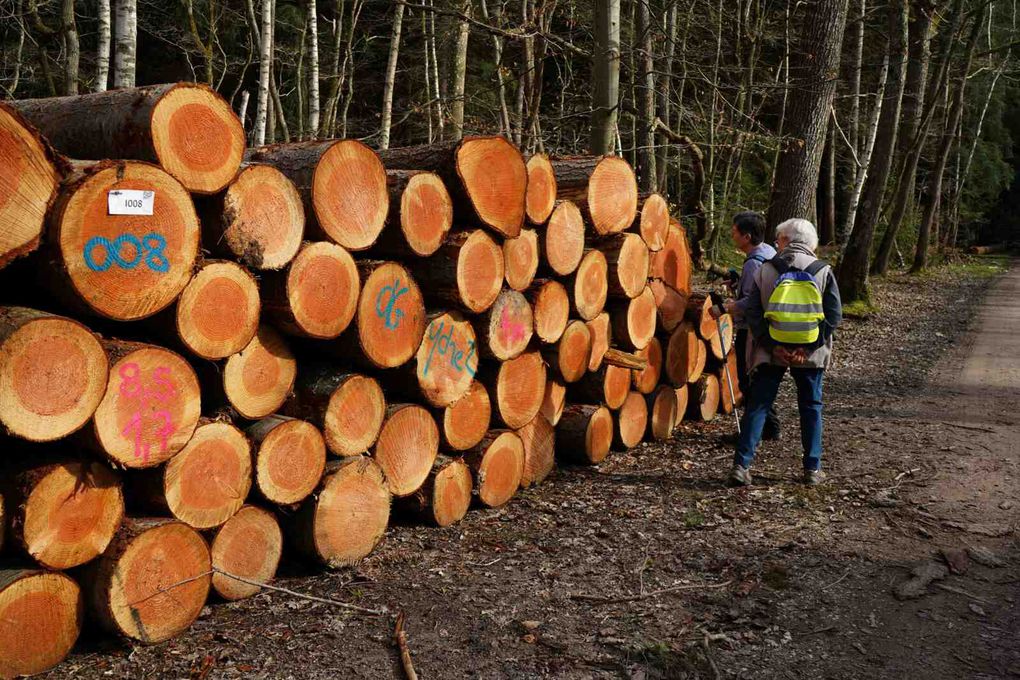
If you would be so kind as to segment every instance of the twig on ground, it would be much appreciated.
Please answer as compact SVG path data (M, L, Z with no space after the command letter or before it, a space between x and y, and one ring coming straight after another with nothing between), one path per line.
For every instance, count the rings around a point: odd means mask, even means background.
M961 424L944 421L938 421L942 424L947 426L967 430L997 434L997 430L989 428Z
M821 588L822 591L826 590L836 585L846 579L850 574L852 570L847 570L842 576L835 581Z
M993 603L969 592L965 590L944 584L940 584L936 583L935 587L946 592L958 594L973 600L982 604L993 605Z
M585 594L574 594L568 595L569 599L586 601L601 604L611 604L642 600L664 594L681 591L690 590L706 590L723 588L731 584L732 580L717 584L697 584L679 585L647 592L639 595L611 598L606 598L598 596Z
M905 476L909 475L913 475L914 473L919 472L922 468L913 468L915 469L910 469L903 471L895 476L894 481L898 481Z
M242 583L267 589L267 590L279 592L310 601L337 606L362 613L378 616L387 615L388 611L385 607L378 609L374 609L362 607L337 600L309 595L288 589L244 578L230 573L218 568L214 567L210 573L217 573Z
M400 653L402 667L406 676L407 680L417 680L417 675L414 669L404 629L404 613L401 612L397 615L394 632L394 641L398 648Z

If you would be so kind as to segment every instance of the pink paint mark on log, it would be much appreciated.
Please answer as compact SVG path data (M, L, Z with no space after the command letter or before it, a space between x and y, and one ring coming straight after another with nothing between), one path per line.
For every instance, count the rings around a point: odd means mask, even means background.
M515 320L508 314L508 310L504 308L501 313L500 328L511 342L518 342L524 339L526 335L526 330L525 325Z

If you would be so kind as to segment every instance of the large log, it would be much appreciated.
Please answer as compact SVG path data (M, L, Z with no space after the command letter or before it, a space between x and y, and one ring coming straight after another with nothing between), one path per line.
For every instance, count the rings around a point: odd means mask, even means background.
M489 394L485 386L480 381L472 381L468 390L463 396L443 409L440 423L443 446L455 451L463 451L471 448L479 442L488 430L490 425L492 410Z
M594 372L589 372L581 380L570 387L571 393L582 403L602 403L612 410L617 410L622 406L630 389L631 377L631 369L606 364Z
M668 204L660 194L652 193L641 204L639 215L635 222L635 227L651 252L658 252L665 246L669 231L670 218Z
M707 422L714 419L719 410L720 392L720 387L718 379L714 374L706 373L696 381L691 384L691 396L687 406L688 414L702 421Z
M387 220L390 204L385 170L377 155L368 147L354 139L340 140L316 140L275 145L250 149L246 157L250 161L268 163L281 171L295 184L304 201L306 221L306 238L328 239L352 251L366 250L376 242Z
M290 393L294 383L296 371L296 360L282 337L268 325L262 324L249 344L238 353L228 358L223 371L222 382L223 391L230 405L238 414L247 419L259 419L277 411Z
M630 391L616 416L616 426L614 436L614 442L619 446L625 449L633 448L641 442L646 432L648 419L648 409L644 395L635 391Z
M648 247L640 235L632 232L611 235L603 242L598 243L598 248L605 255L608 266L608 296L616 298L634 299L644 291L648 277L650 256Z
M548 379L547 382L542 404L540 408L540 415L546 418L553 427L557 425L561 417L567 401L567 386L562 380L554 376Z
M284 411L287 415L310 421L322 430L326 444L331 452L339 456L353 456L367 452L377 439L385 416L386 406L383 392L377 380L367 376L346 372L331 364L303 362L295 385L294 396L285 404Z
M591 249L586 251L578 267L570 276L567 281L567 287L571 294L572 311L578 315L582 320L590 321L604 310L608 292L608 267L606 259L602 252L596 249Z
M547 376L546 366L539 351L531 350L524 353L514 359L500 363L498 367L483 374L495 399L494 413L499 421L511 429L517 429L531 421L539 411L543 401Z
M352 456L330 464L319 490L303 504L290 525L286 534L300 552L333 568L353 565L369 554L383 536L389 520L391 499L382 470L372 459L360 456Z
M717 331L713 336L709 338L707 344L712 357L718 362L722 362L730 352L733 347L734 331L732 317L728 314L723 314L715 322L717 327Z
M697 379L703 370L704 362L701 357L706 353L702 342L697 336L693 326L689 321L679 324L670 336L668 341L664 358L664 372L671 384L675 386L680 386Z
M710 295L698 293L692 293L688 298L685 317L693 326L699 337L704 340L710 340L718 334L718 324L711 314L712 302Z
M265 313L275 326L289 334L320 339L331 339L339 336L350 324L354 318L360 293L360 275L353 258L342 246L327 242L304 243L285 272L265 272L262 277L263 306Z
M481 230L454 233L434 256L425 261L410 263L418 281L430 301L446 306L452 306L473 313L482 313L493 304L502 287L505 269L502 250L488 234Z
M530 157L526 164L528 177L526 195L526 216L530 223L537 225L541 225L547 222L554 208L557 194L557 187L555 173L547 155L540 153Z
M524 461L521 479L521 487L526 488L532 485L541 483L551 474L555 466L555 428L544 415L540 412L533 420L516 431L524 446Z
M490 308L484 313L479 321L480 347L484 356L506 361L515 358L527 349L533 334L534 325L532 308L525 296L514 290L504 289Z
M573 320L568 325L560 340L556 344L542 348L542 353L548 364L564 383L574 383L581 379L587 372L591 351L592 340L590 331L585 322Z
M211 554L212 566L216 571L212 577L212 587L224 600L233 601L255 596L262 588L251 583L268 583L275 575L282 553L283 536L278 522L272 513L255 506L248 505L243 507L221 527L217 531L211 542ZM229 577L232 575L244 579L244 581Z
M503 244L503 250L506 284L515 291L524 291L530 286L538 270L540 258L538 233L533 229L522 229L519 235L515 238L505 240Z
M208 546L200 534L182 522L168 519L129 519L125 520L110 546L99 559L91 564L81 580L87 591L87 601L91 613L102 627L108 631L147 644L155 644L171 638L187 629L198 617L206 601L211 581L211 560Z
M492 508L502 506L514 496L520 486L524 468L525 455L523 442L516 432L505 430L491 430L477 446L465 453L464 460L474 473L474 492L482 505Z
M449 526L463 519L469 508L472 496L473 484L471 470L460 457L455 459L439 455L426 482L412 495L400 500L400 505L406 510L416 514L430 523L440 527Z
M111 158L140 160L158 163L193 193L212 194L221 191L236 174L245 150L245 135L239 120L226 101L210 88L196 83L176 83L110 90L99 93L8 102L39 129L42 134L62 153L72 158L98 160Z
M0 678L11 678L35 675L55 667L70 653L80 633L83 616L83 600L78 584L71 578L63 574L28 568L9 567L0 570Z
M266 164L246 163L222 193L197 203L202 217L205 246L216 252L233 257L247 267L257 270L277 270L283 268L295 257L302 242L305 228L305 212L300 193L291 181L276 168Z
M83 426L97 409L106 388L108 369L108 360L102 346L94 334L76 321L23 307L0 307L0 423L10 434L33 441L50 441L64 437Z
M138 161L103 161L92 164L80 164L64 184L50 213L48 239L54 263L37 271L43 282L65 303L87 312L118 321L130 321L148 317L169 306L177 297L191 278L198 253L200 226L191 197L180 183L158 167ZM124 190L152 192L152 214L110 214L109 204Z
M684 419L689 401L690 390L688 385L685 385L675 388L674 392L676 397L677 406L676 425L679 425Z
M560 201L556 205L547 223L541 245L541 261L554 275L564 277L573 273L579 265L584 254L585 238L585 228L584 219L578 207L572 201Z
M591 335L591 354L589 360L588 371L593 372L599 369L602 365L606 353L610 348L612 336L612 325L609 313L604 311L594 318L586 322Z
M49 145L23 117L4 103L0 103L0 171L0 183L3 199L0 203L0 270L18 257L28 254L38 248L48 208L54 199L61 175L64 171L63 162L52 150Z
M432 256L446 239L453 224L453 202L441 177L434 173L416 170L386 170L390 205L387 224L373 248L373 252L386 257L401 259Z
M657 312L653 293L650 288L646 286L641 294L625 303L619 302L614 302L609 305L609 310L613 328L613 337L619 346L629 350L640 350L647 346L654 335L657 324Z
M658 339L653 337L647 346L643 349L638 351L637 355L644 359L647 363L644 369L632 371L632 378L633 388L640 393L648 395L655 391L660 381L663 362L663 352L661 343Z
M653 439L661 441L669 439L676 427L678 416L678 407L677 390L667 385L660 385L650 394L645 397L648 407L648 436ZM686 386L682 389L686 390Z
M409 361L421 345L426 323L425 304L416 280L404 267L394 262L359 261L358 268L363 283L356 314L356 329L350 329L342 336L338 350L358 363L380 369L395 368Z
M605 406L570 404L564 410L562 418L556 428L556 451L559 456L571 462L586 464L599 464L608 454L614 437L614 420L611 411Z
M104 340L103 345L111 366L105 394L94 414L91 426L84 439L88 446L102 454L115 466L127 468L147 468L160 465L178 453L192 437L201 413L201 391L194 369L178 354L157 346L123 341Z
M179 297L175 309L175 325L177 336L188 350L201 358L214 360L223 359L243 349L251 340L257 330L261 307L258 284L249 272L235 262L208 260L202 263Z
M254 454L253 487L262 499L277 505L288 506L301 502L319 486L326 464L326 446L323 436L315 426L308 422L273 414L246 428L246 434L257 448Z
M570 306L570 299L565 287L558 281L551 279L536 279L525 293L532 306L534 331L540 342L548 344L557 342L563 334L569 318Z
M663 248L659 251L652 254L650 261L650 276L661 280L686 297L691 291L692 263L686 233L678 222L671 220L669 231Z
M373 450L373 458L384 474L387 487L395 497L407 496L418 490L427 478L438 453L439 443L439 431L434 418L425 408L414 404L391 404L387 409L387 416Z
M414 366L415 392L421 396L432 406L445 407L460 399L469 391L479 363L477 339L472 324L457 312L439 312L430 315L423 339L417 351Z
M613 156L598 157L592 156L559 157L552 160L556 178L558 196L579 202L598 235L605 235L624 231L633 224L637 210L638 194L635 174L625 159Z
M472 215L477 223L510 238L517 237L524 222L528 171L520 152L503 137L466 137L460 141L387 150L379 154L388 169L421 169L439 173L446 182L459 209Z
M649 279L648 285L652 292L656 303L658 323L659 328L666 333L671 333L684 318L686 310L687 298L660 279Z

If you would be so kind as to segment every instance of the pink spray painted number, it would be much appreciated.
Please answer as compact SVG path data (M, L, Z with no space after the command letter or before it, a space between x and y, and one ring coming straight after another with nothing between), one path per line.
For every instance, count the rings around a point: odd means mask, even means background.
M526 332L526 328L524 324L516 321L509 315L508 310L504 308L501 315L500 322L500 328L508 337L511 342L518 342L524 339Z
M140 367L134 361L123 365L119 370L121 380L119 391L121 397L134 403L135 409L122 433L126 437L132 438L134 442L134 456L146 463L150 460L152 443L145 436L145 421L150 418L156 421L155 437L158 441L160 453L166 453L169 437L175 430L171 415L167 410L150 408L165 402L176 394L176 389L170 378L170 369L164 366L156 367L152 370L147 384L143 383Z

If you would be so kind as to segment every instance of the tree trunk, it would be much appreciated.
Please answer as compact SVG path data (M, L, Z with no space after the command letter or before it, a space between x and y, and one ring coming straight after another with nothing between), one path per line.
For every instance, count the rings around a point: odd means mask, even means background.
M567 278L565 285L571 293L571 301L572 311L585 321L590 321L603 311L608 293L608 265L605 257L600 250L593 249L587 250L576 271Z
M387 407L387 415L374 448L373 458L384 474L387 487L395 497L407 496L418 490L426 480L438 455L439 441L439 430L433 417L426 408L413 404L392 404Z
M585 225L583 215L572 201L560 201L556 205L545 228L541 251L541 263L557 276L564 277L573 273L579 265L584 254L585 238Z
M525 291L531 284L538 270L540 259L538 235L534 229L522 229L518 237L511 239L506 239L503 244L503 250L506 284L515 291Z
M19 677L40 674L56 666L66 658L77 640L82 627L83 607L81 592L75 580L61 573L25 568L0 568L0 610L5 612L4 626L12 636L29 634L30 638L9 637L11 643L24 638L25 644L10 644L0 656L0 672L6 677ZM40 621L39 602L46 602L45 619Z
M464 136L465 89L467 66L467 56L470 31L470 22L462 18L458 23L456 44L454 49L453 66L453 85L451 111L451 140L460 141ZM464 14L470 18L472 4L471 0L464 0L462 9Z
M659 80L657 87L657 115L668 126L672 125L671 113L674 59L678 40L679 12L678 3L672 3L664 13L666 44L665 62L662 72L658 74ZM655 190L668 195L669 191L669 173L670 147L666 136L661 134L661 141L658 147L658 155L656 160L657 182ZM659 250L654 244L649 243L650 250ZM653 134L657 128L653 125Z
M401 501L400 506L406 510L416 514L435 526L444 527L457 523L466 515L470 505L473 487L471 469L459 458L455 459L439 455L427 480L419 490Z
M356 456L367 452L377 440L385 415L385 398L378 381L370 377L346 372L332 364L303 362L295 385L293 397L286 403L283 412L290 416L307 420L321 429L327 446L334 455L345 457Z
M137 11L136 0L115 0L115 43L113 61L113 88L135 88L136 57L137 47Z
M590 153L598 155L609 154L613 152L617 130L620 66L620 0L596 0L594 8L595 16L595 37L592 93L593 97L591 124Z
M477 495L478 500L483 506L492 508L501 506L508 502L516 493L521 484L525 460L525 454L523 442L515 432L507 430L491 430L477 446L465 453L464 459L474 474L474 491Z
M282 554L283 535L276 517L270 511L251 505L245 505L217 531L211 542L211 559L213 569L218 571L212 575L212 587L220 597L228 601L235 601L255 596L262 588L230 577L231 575L256 583L269 583L275 575Z
M614 441L616 445L624 449L629 449L638 445L644 437L648 424L648 409L644 395L635 391L631 391L616 416L616 421L614 431Z
M526 217L533 225L543 225L548 221L556 205L557 191L557 184L554 170L548 156L544 154L536 154L529 158L526 165L528 174L528 178L526 194Z
M468 232L456 232L428 261L412 262L412 267L429 300L447 306L452 306L474 313L482 313L494 303L502 287L504 276L504 263L502 250L485 231L479 229Z
M637 212L638 194L637 182L632 168L624 159L615 157L574 156L557 158L552 161L555 173L559 198L574 200L590 220L595 232L602 236L624 231L632 226Z
M270 101L270 80L272 76L273 40L273 6L276 0L262 0L260 56L259 57L259 80L257 105L254 134L254 145L259 146L265 145L267 138L267 128L273 124L268 114Z
M835 129L836 119L834 111L830 116L824 155L823 168L824 172L819 186L823 199L823 205L821 214L819 218L819 245L832 245L836 243L836 155L835 151L836 135Z
M318 428L308 422L278 415L272 415L249 426L245 433L257 448L253 456L253 485L259 497L272 504L287 507L301 502L317 488L324 472L326 461L326 447L324 438Z
M569 461L584 464L599 464L608 454L613 440L614 420L611 411L604 406L572 404L564 408L563 414L556 429L556 450Z
M484 385L476 380L471 385L467 393L444 409L442 415L441 426L443 446L458 452L469 449L477 444L489 429L491 417L491 403L489 394Z
M395 87L401 37L402 23L405 6L403 2L395 2L389 50L384 82L379 149L388 150L390 143L393 97Z
M93 92L102 92L106 91L109 78L111 37L111 15L110 0L97 0L97 39L96 62L96 80L93 87Z
M640 101L635 103L638 108L638 138L634 141L638 146L638 177L641 190L645 193L655 191L658 185L656 162L656 131L654 123L656 118L655 97L655 72L652 30L649 5L649 0L636 0L636 24L634 28L634 40L640 44L640 69L637 89Z
M562 336L556 344L542 348L542 352L547 363L565 384L573 383L581 379L587 371L591 353L591 333L586 324L578 320L572 320L566 327Z
M494 414L499 422L512 429L518 429L529 422L539 413L544 397L547 377L546 366L539 351L527 351L516 358L486 370L481 374L493 396Z
M204 260L178 298L174 316L176 335L190 352L202 358L213 360L223 359L242 350L251 340L257 330L261 308L258 284L249 272L235 262L224 260Z
M65 54L64 95L78 95L78 84L80 53L80 46L75 17L75 5L74 0L62 0L61 11L61 29Z
M308 101L308 137L317 138L320 125L319 51L318 28L318 17L316 0L306 0L307 22L309 33L309 44Z

